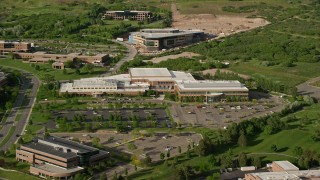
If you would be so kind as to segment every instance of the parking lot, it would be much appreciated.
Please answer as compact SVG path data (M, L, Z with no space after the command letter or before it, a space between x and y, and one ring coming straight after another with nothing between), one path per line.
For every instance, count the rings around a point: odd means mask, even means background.
M274 113L279 111L284 108L284 104L279 97L272 97L267 99L261 99L257 101L253 102L231 103L218 103L206 105L185 105L174 104L170 109L173 116L175 122L182 124L182 126L203 126L211 128L222 128L233 122L237 122L254 117L258 117Z
M101 130L95 133L53 133L53 135L71 139L76 138L85 143L91 142L93 137L98 137L102 145L108 148L112 148L117 150L123 152L130 154L135 154L139 158L143 158L147 155L151 156L152 161L160 161L160 152L165 154L170 150L170 158L178 154L179 154L178 149L179 145L181 148L181 153L186 152L188 145L197 144L200 140L202 138L200 134L190 132L169 134L170 133L155 133L148 136L138 134L131 132L127 134L115 133L111 131ZM129 143L133 143L136 148L135 149L129 148Z
M144 109L133 108L129 108L127 109L114 109L92 110L80 110L78 111L74 110L56 111L52 112L52 116L50 122L49 120L48 127L51 128L56 128L55 126L54 119L57 118L61 118L66 117L70 123L73 119L75 115L84 115L85 117L85 122L94 122L98 117L103 120L99 122L111 121L108 119L110 118L109 114L121 116L121 122L128 122L128 125L132 126L132 117L135 116L138 122L149 122L153 121L156 122L156 127L171 127L171 123L167 115L166 111L162 108Z

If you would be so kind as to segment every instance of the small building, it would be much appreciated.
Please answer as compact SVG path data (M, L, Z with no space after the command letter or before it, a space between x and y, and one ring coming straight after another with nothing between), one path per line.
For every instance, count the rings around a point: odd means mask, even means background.
M286 161L275 161L273 162L272 163L272 171L275 172L291 171L297 171L300 169L291 163L292 162Z
M16 150L16 160L24 162L31 164L30 169L30 173L43 178L47 178L51 179L56 178L61 179L59 178L67 179L73 177L74 175L83 171L85 166L90 166L98 163L103 160L106 160L109 156L109 152L104 151L72 141L57 137L51 136L42 139L38 138L34 138L31 143L23 144L18 148Z
M32 47L31 48L31 43L24 42L8 41L2 41L4 40L0 41L0 52L26 52L31 51Z
M112 19L119 20L133 20L144 21L146 19L150 19L152 17L152 13L149 11L132 11L126 10L124 11L106 11L104 15L103 14L102 19L107 19L108 17Z
M143 29L139 31L141 32L132 32L129 37L129 41L130 43L135 45L142 49L143 52L147 52L158 51L166 49L188 45L194 43L201 42L199 41L205 40L205 35L203 31L195 30L190 30L168 29Z
M52 64L52 68L55 69L65 69L65 66L63 62L55 62L53 63Z

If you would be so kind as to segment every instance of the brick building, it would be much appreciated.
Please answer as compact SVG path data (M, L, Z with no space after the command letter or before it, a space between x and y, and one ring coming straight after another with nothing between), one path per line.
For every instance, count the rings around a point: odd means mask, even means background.
M43 139L38 138L34 138L32 142L27 144L23 144L18 148L16 150L16 159L31 164L30 169L30 173L44 178L62 178L66 179L70 178L76 174L81 172L85 169L82 167L93 165L99 162L99 161L107 159L109 157L109 153L98 149L75 142L56 137L51 136Z
M31 51L32 47L31 48L31 43L24 42L20 42L4 41L0 41L0 52L26 52Z

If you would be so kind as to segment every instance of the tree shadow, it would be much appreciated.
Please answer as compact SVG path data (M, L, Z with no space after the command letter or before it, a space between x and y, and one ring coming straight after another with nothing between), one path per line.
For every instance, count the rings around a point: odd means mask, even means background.
M290 148L286 147L283 147L279 149L278 148L277 152L284 152L288 150Z

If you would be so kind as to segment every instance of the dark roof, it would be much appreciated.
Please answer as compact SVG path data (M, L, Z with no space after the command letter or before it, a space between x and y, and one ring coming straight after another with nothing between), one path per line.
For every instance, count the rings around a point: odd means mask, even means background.
M67 152L67 153L60 150L58 150L54 149L54 147L47 145L39 143L31 142L33 143L23 144L22 146L30 148L36 150L46 153L63 158L67 159L71 159L72 158L77 157L77 154L72 152Z
M99 151L97 150L99 149L88 146L72 141L57 137L53 136L48 137L43 139L42 140L59 145L72 149L75 149L79 151L79 153L85 153L93 151Z

